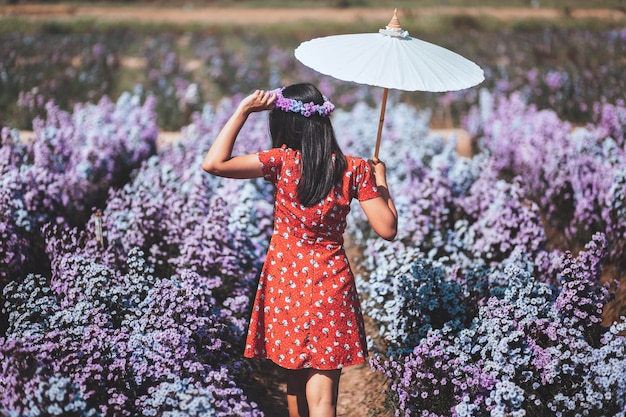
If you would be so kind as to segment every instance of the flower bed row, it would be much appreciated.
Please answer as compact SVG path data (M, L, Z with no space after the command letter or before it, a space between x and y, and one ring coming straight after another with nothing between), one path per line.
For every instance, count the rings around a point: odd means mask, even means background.
M122 185L128 181L131 171L139 167L142 162L155 153L158 129L154 116L154 98L149 98L142 103L139 97L128 94L122 95L115 104L105 97L97 104L76 105L72 114L61 110L52 101L46 104L47 118L36 118L33 124L34 138L21 138L18 132L7 127L2 129L0 140L0 222L4 225L1 229L0 262L0 284L4 285L8 279L30 272L40 272L49 268L45 259L40 228L49 223L83 226L94 207L102 206L110 188Z
M45 115L45 103L53 98L62 109L69 111L75 102L98 101L101 97L132 88L133 81L141 86L141 94L158 95L157 118L162 129L176 130L190 122L190 114L201 109L203 102L217 102L219 98L259 88L274 88L283 83L308 80L320 85L343 108L349 107L360 101L380 102L380 92L372 88L330 80L301 65L293 57L293 49L308 38L305 32L285 36L281 33L264 33L251 28L237 33L196 31L180 34L163 31L153 33L126 28L98 29L85 33L53 25L33 34L1 33L0 64L0 112L3 122L27 130L34 117ZM592 103L605 101L612 104L623 97L625 62L619 58L625 54L626 30L592 30L551 27L502 30L463 30L441 33L421 33L419 28L407 27L414 36L451 49L476 61L486 72L485 86L495 93L506 95L518 90L528 102L556 111L561 118L580 123L591 122ZM449 115L457 120L479 101L475 89L445 94L403 94L401 99L433 109L436 116L444 121ZM145 64L131 67L123 65L129 57Z
M10 156L3 160L3 173L40 171L39 179L55 178L54 174L67 175L58 181L59 194L76 192L68 200L72 207L55 204L54 193L40 192L46 199L38 204L26 205L29 210L14 207L26 201L18 190L2 202L8 216L3 219L2 230L10 230L24 246L15 248L10 240L2 240L3 253L33 254L13 262L3 262L4 311L8 320L0 345L3 391L0 395L0 410L7 415L175 415L263 415L246 397L243 388L249 377L250 365L241 361L242 338L246 329L251 297L271 225L271 201L257 200L262 184L250 183L242 187L204 175L199 167L206 146L225 114L204 113L196 123L187 127L179 141L154 152L155 132L120 101L112 108L103 105L88 107L86 119L97 121L94 125L83 125L82 108L61 117L52 106L43 125L68 134L50 136L37 129L31 142L24 144L14 132L5 132L6 141L1 149ZM49 144L50 137L54 138L54 150L44 162L30 155ZM138 166L125 180L115 167L124 160ZM98 163L117 176L117 181L98 181ZM19 184L21 190L55 189L48 182ZM132 141L149 144L147 154L137 153ZM36 234L42 248L29 246L31 232ZM154 108L138 106L146 112L147 120L154 120ZM128 126L122 139L111 126Z
M603 308L614 297L605 283L624 274L626 205L624 181L626 110L622 103L594 107L596 123L575 130L549 110L539 111L516 94L506 98L483 91L481 105L468 114L465 127L476 137L478 151L471 160L457 157L453 142L395 133L392 120L387 153L380 152L387 163L400 216L399 238L391 245L362 232L364 226L358 218L350 233L364 239L366 279L360 281L365 310L379 327L383 340L372 340L372 347L379 352L372 358L372 366L391 380L388 400L399 416L462 416L583 415L622 416L626 411L624 376L626 369L625 317L614 317L615 323L603 316ZM616 276L606 275L609 265Z

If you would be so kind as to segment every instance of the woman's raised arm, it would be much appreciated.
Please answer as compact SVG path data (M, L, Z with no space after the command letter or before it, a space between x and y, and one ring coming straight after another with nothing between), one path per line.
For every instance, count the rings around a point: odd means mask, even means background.
M233 114L229 119L215 139L206 155L202 165L202 169L213 175L231 178L255 178L263 175L259 162L258 155L252 154L232 157L232 153L235 141L250 113L273 109L276 96L264 90L257 90L242 100Z

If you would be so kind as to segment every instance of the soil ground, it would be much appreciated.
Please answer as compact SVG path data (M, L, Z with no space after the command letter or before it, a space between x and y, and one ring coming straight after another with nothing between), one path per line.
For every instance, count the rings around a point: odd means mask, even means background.
M53 5L29 5L0 6L0 17L15 16L33 20L70 19L78 18L117 21L188 24L192 23L241 25L254 24L274 24L301 21L327 21L350 23L366 21L378 21L385 25L392 14L388 9L360 8L330 9L326 8L304 9L293 8L285 9L250 9L205 7L197 8L169 7L137 7L131 6L113 7L57 4ZM393 412L384 408L386 381L382 375L374 373L367 365L344 368L341 379L338 408L338 417L391 417ZM441 15L464 15L477 17L486 16L504 21L515 19L556 19L561 18L600 19L616 22L626 21L626 13L616 9L573 9L482 7L465 8L451 7L426 7L407 11L414 17ZM253 362L256 371L253 377L257 383L255 390L248 395L258 404L268 417L287 417L286 390L283 373L269 362ZM164 132L160 140L167 140L177 136L177 132ZM462 137L461 145L466 147L468 138L458 130L454 132ZM376 330L368 323L368 335ZM460 154L470 151L467 149L459 149ZM350 259L359 254L351 253ZM446 131L445 136L453 131Z
M394 13L388 8L235 8L209 7L159 7L131 6L115 7L111 6L62 4L25 4L23 5L0 5L0 16L18 16L35 20L64 19L74 19L78 18L117 21L128 21L150 23L156 23L234 25L255 25L303 22L307 21L316 22L357 23L367 21L375 21L386 24ZM597 19L616 22L626 21L626 14L623 9L607 8L551 8L489 7L416 7L409 9L403 9L399 11L400 22L403 15L415 18L438 16L469 16L478 18L487 17L503 21L525 19L559 19L563 18L584 19Z

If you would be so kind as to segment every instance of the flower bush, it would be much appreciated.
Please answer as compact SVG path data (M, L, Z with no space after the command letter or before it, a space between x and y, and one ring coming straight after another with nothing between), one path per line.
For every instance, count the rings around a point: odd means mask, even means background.
M373 368L390 378L388 400L396 415L460 416L483 415L625 415L623 378L626 318L620 318L607 328L602 325L604 306L612 300L613 294L604 286L603 265L608 263L620 271L624 242L615 220L621 218L621 190L617 189L624 161L622 139L604 135L621 130L589 126L573 130L553 113L526 104L519 95L496 99L484 92L482 106L469 114L467 124L479 140L480 150L471 162L455 156L452 147L440 147L437 157L419 150L389 164L390 176L403 179L390 187L396 193L401 222L398 239L391 244L357 231L355 235L365 237L366 246L363 267L369 274L359 280L365 311L378 325L382 340L371 340ZM591 236L584 250L574 257L570 251L558 249L564 240L574 247L586 236ZM436 148L432 143L424 143L423 149ZM394 143L401 149L408 149L408 144ZM616 374L608 375L607 362Z
M97 104L76 104L73 114L63 111L52 101L46 104L46 117L34 119L34 138L22 138L16 130L2 128L0 152L1 191L0 196L0 230L3 235L0 245L0 289L11 279L18 280L28 273L44 273L49 267L49 260L45 253L40 227L50 223L78 226L84 224L94 209L103 205L109 189L121 186L128 180L131 172L156 151L157 128L154 115L154 97L141 103L139 96L124 94L114 103L105 97Z
M534 105L528 105L519 95L495 99L485 91L481 106L470 114L466 123L473 133L479 136L485 151L489 153L499 174L509 176L524 176L523 186L527 195L536 203L547 224L563 234L570 245L589 239L596 232L610 233L611 261L620 264L623 258L623 232L619 224L623 224L623 193L620 188L624 157L624 139L623 126L626 121L623 104L595 106L594 118L602 122L573 130L570 124L559 120L555 113L548 110L539 111Z
M42 410L58 409L72 412L73 402L80 401L84 410L101 415L155 415L171 411L186 412L197 416L207 411L216 415L257 415L253 404L248 403L236 381L246 376L247 366L229 356L229 341L237 342L236 322L231 321L227 310L222 312L211 293L219 283L190 271L177 277L157 279L145 262L142 252L136 249L128 254L127 263L128 273L122 274L102 264L71 252L63 253L53 262L55 271L48 286L43 276L30 274L21 286L11 282L5 289L8 302L12 304L7 335L0 351L5 391L1 399L2 409L14 415L36 415ZM52 385L42 393L42 381L63 375L62 389ZM38 397L39 404L32 410L31 401ZM73 241L61 232L60 239ZM59 389L59 394L52 396L52 389ZM66 397L72 401L61 402Z
M567 253L562 261L561 288L536 281L527 272L512 265L505 270L510 283L500 295L490 296L478 309L470 326L458 326L453 322L462 316L453 303L446 308L448 322L438 328L432 328L408 354L386 358L375 356L371 365L391 379L390 395L398 415L451 416L494 415L589 415L622 416L625 412L623 373L625 369L625 340L618 334L626 330L626 322L615 323L607 331L600 326L603 305L608 301L608 290L598 285L599 264L606 249L604 239L598 234L578 259ZM429 274L437 284L428 295L430 299L445 300L450 292L439 283L444 279ZM421 303L423 310L432 303Z
M40 205L45 216L40 220L42 251L49 263L48 273L30 273L7 284L4 291L7 328L2 343L3 380L6 391L0 398L0 409L11 415L35 415L43 410L59 416L71 412L82 415L261 415L255 404L248 400L243 390L251 368L240 355L256 279L270 231L272 206L266 184L260 181L241 188L208 176L199 169L203 152L218 128L213 120L233 111L233 102L229 102L218 116L207 109L184 131L178 142L163 146L130 175L113 171L118 181L99 191L109 195L97 214L85 205L76 208L77 213L88 218L81 226L78 219L52 221L65 213L57 206ZM89 154L90 142L73 147L76 154ZM69 152L67 141L57 142L57 153ZM99 117L99 108L89 107L85 118ZM114 152L102 162L114 170ZM243 139L238 146L248 148L258 138L250 136L251 143ZM66 171L74 172L73 159L67 158ZM136 128L142 126L131 119L129 126ZM17 161L7 149L9 161ZM18 151L23 145L18 141L14 143ZM45 383L52 377L59 378L50 384ZM7 143L15 137L6 135Z

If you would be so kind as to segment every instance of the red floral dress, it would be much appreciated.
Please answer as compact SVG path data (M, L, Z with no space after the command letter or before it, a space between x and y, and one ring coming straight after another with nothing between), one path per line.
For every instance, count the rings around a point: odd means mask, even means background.
M347 156L348 167L341 184L336 186L323 201L313 207L305 207L298 202L296 188L300 173L300 152L284 147L258 153L265 179L275 184L274 230L258 286L249 326L244 356L251 358L267 358L287 369L313 368L324 370L339 369L345 366L365 363L367 353L364 324L354 278L343 247L343 234L352 199L365 200L379 196L369 165L364 159Z

